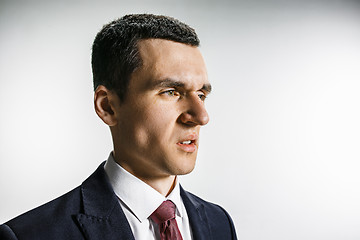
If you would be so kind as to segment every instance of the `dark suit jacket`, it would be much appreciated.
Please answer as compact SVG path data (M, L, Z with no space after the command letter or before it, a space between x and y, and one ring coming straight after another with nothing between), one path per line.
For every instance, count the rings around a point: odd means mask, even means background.
M86 239L108 240L113 239L130 240L134 239L130 226L124 214L116 196L108 180L102 163L95 172L78 187L66 194L52 201L19 216L11 220L0 226L0 240L27 239L35 240ZM181 196L187 211L194 239L212 240L219 240L236 239L236 235L232 220L225 210L219 206L205 201L192 194L185 191L181 188Z

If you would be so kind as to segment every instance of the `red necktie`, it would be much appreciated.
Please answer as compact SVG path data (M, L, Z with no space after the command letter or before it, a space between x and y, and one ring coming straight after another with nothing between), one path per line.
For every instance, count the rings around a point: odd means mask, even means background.
M161 240L182 240L182 238L179 230L177 224L175 217L175 213L176 207L172 201L168 200L162 203L152 214L150 218L159 225L160 230L160 234Z

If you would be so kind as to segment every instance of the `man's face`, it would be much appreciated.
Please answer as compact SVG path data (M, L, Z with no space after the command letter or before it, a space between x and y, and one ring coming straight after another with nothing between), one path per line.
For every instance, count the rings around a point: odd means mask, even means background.
M207 124L209 120L204 104L205 98L210 91L210 85L207 78L206 67L199 49L185 44L159 39L141 40L138 44L139 51L143 64L132 74L124 101L115 101L115 116L118 124L111 127L115 149L116 160L128 171L141 178L152 178L186 174L192 171L195 165L199 142L199 131L201 126Z

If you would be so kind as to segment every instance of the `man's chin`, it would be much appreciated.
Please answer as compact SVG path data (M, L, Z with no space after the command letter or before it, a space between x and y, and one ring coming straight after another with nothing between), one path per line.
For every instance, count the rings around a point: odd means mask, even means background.
M187 166L183 166L178 169L177 170L177 174L175 175L186 175L190 173L194 170L195 166L195 164L191 164L190 166L190 164Z

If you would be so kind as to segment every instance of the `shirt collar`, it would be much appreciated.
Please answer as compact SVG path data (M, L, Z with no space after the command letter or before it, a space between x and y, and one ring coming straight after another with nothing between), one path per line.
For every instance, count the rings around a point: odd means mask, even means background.
M109 157L105 164L104 168L115 193L135 217L141 222L145 220L166 200L171 200L176 206L176 214L182 218L184 209L180 195L180 187L177 178L175 186L171 193L166 198L150 186L124 169L117 163L115 161L112 153L110 153Z

